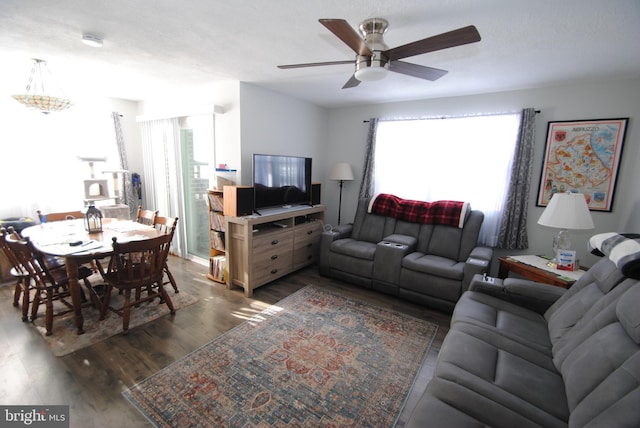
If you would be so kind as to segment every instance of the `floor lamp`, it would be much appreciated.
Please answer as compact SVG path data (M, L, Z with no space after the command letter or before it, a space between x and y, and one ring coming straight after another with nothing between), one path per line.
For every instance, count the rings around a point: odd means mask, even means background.
M329 178L333 180L339 181L340 190L339 197L338 225L340 225L341 217L341 209L342 193L344 181L353 181L354 179L353 173L351 167L349 163L338 163L334 165Z

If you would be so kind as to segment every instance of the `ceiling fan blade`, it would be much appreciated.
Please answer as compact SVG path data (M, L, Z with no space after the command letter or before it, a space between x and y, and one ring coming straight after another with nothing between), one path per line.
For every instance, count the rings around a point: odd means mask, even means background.
M356 76L354 75L350 76L352 77L345 83L345 85L341 88L344 89L355 87L359 85L360 83L360 81L354 77Z
M332 32L335 35L346 44L355 52L359 55L371 56L373 54L364 41L354 29L343 19L319 19L319 22Z
M345 60L341 61L322 62L310 63L297 64L281 65L276 66L280 69L289 69L298 68L311 67L322 66L337 65L348 64L353 65L355 61L351 60Z
M386 50L383 54L391 61L413 56L430 52L467 44L477 42L481 40L480 34L475 26L471 25L417 41Z
M448 73L448 71L435 68L418 65L401 61L392 61L389 66L390 71L396 72L407 75L427 80L434 81L442 77Z

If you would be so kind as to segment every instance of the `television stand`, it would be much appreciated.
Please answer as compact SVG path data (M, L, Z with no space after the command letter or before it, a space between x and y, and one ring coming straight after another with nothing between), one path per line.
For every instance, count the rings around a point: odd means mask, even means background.
M316 262L319 257L320 240L324 225L325 207L321 205L313 206L297 206L290 209L275 209L263 210L262 215L240 217L226 216L226 249L228 274L227 279L227 288L242 287L246 296L250 297L255 289L287 274ZM304 217L305 222L299 221Z

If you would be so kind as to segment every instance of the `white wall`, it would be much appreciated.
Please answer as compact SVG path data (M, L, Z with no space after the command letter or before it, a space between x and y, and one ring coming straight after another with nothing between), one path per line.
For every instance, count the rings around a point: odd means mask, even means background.
M312 181L319 181L323 179L326 168L328 124L328 110L251 84L243 83L241 87L241 110L242 169L241 180L243 185L252 185L252 157L254 153L312 157Z
M328 166L336 162L349 162L353 166L356 180L345 184L342 211L343 222L353 220L362 171L368 124L362 122L372 117L387 118L471 114L475 113L513 111L528 107L534 107L542 111L536 118L536 145L528 217L528 224L530 248L522 253L535 254L549 254L554 230L541 228L536 223L544 208L535 205L544 149L548 121L626 117L630 118L612 213L592 212L596 229L589 232L572 232L574 246L582 263L589 266L599 259L586 252L587 239L594 233L614 231L640 232L639 210L640 206L640 172L637 167L640 161L640 128L636 124L640 111L640 79L595 82L536 89L461 97L340 108L329 110L329 136L326 148ZM336 183L325 179L325 203L328 207L328 222L334 224L337 218L338 190ZM496 251L497 256L513 252ZM400 165L397 173L403 174Z
M241 136L240 127L241 119L240 96L240 81L228 81L205 86L191 92L159 94L156 98L139 103L138 110L138 116L143 116L149 118L169 118L180 117L198 114L204 111L209 111L211 106L221 107L224 112L215 114L214 122L215 158L211 160L216 165L221 164L227 164L229 168L238 169L238 175L225 173L223 177L235 181L239 180L240 174L241 152ZM138 141L141 151L141 140L139 136Z

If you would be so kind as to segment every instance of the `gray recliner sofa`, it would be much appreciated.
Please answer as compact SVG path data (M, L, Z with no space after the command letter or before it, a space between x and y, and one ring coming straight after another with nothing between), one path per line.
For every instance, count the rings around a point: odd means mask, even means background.
M524 280L508 278L504 280L476 277L465 294L460 299L452 315L451 326L439 353L434 375L408 421L407 427L587 427L640 427L640 283L637 268L640 258L639 252L636 258L636 273L630 273L607 257L599 261L568 290Z
M478 236L485 214L476 210L467 210L462 228L440 224L423 224L375 214L369 212L370 199L359 199L355 218L352 224L339 226L322 234L319 268L322 275L340 279L353 284L409 299L450 313L462 293L466 290L474 275L486 271L494 254L491 248L478 246Z

